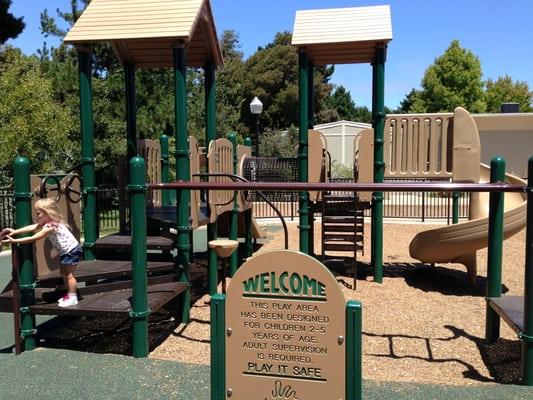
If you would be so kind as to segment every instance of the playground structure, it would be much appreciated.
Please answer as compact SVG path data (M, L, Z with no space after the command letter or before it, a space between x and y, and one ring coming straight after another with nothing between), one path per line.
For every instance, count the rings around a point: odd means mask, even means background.
M480 147L479 134L475 121L467 111L459 107L452 113L393 115L387 115L385 123L385 180L410 180L423 178L429 181L477 183L486 183L490 181L490 168L480 163ZM487 247L488 239L488 193L473 193L470 200L469 222L434 229L419 233L411 242L409 251L412 257L426 263L443 263L452 262L464 264L467 269L469 281L474 282L477 275L476 250ZM526 196L522 193L505 193L504 240L522 230L526 223ZM373 134L372 128L361 132L354 147L356 182L372 182L372 160ZM505 182L518 185L526 185L525 181L511 174L506 174ZM359 196L364 200L370 200L370 193L363 193Z
M143 37L142 39L101 31L90 37L75 36L89 19L91 10L96 10L103 3L93 0L72 31L73 35L66 41L80 45L80 82L83 143L82 149L83 177L85 185L84 201L85 254L92 267L98 265L94 252L97 245L95 225L94 172L94 157L92 150L91 74L90 59L85 44L100 40L113 42L120 59L124 64L127 84L128 156L137 154L134 109L134 76L135 66L145 67L174 65L176 80L177 172L179 183L146 185L144 163L140 158L130 157L131 226L134 236L116 246L131 245L131 263L120 262L120 268L113 270L107 260L105 272L86 276L86 280L117 276L131 276L131 282L122 282L120 288L127 284L133 289L117 289L118 285L108 286L114 296L121 292L123 297L113 299L112 304L119 304L127 297L127 307L112 312L121 315L129 315L134 321L134 355L141 358L147 355L146 335L148 314L175 296L182 296L181 321L187 322L190 299L188 292L190 256L190 226L204 224L202 217L189 217L189 195L195 200L191 203L198 205L199 189L210 189L220 193L230 192L214 202L217 215L223 215L224 202L240 201L230 193L239 190L265 190L276 185L229 182L221 178L218 182L194 182L196 161L194 141L186 137L185 82L186 58L187 50L196 48L190 60L192 66L205 65L207 106L206 142L213 144L215 139L214 112L214 70L216 63L221 61L208 1L199 5L194 15L200 17L191 22L187 35L174 37L172 41ZM346 52L329 59L334 52L327 45L297 40L296 29L293 43L300 45L300 118L299 177L301 184L288 184L285 189L300 190L300 250L306 253L312 252L312 214L309 204L312 198L308 193L335 190L366 192L373 191L372 206L373 211L372 258L376 281L381 282L380 213L381 190L407 190L400 185L382 183L385 173L383 128L385 120L383 112L383 74L386 44L393 35L379 38L370 44L360 38L352 43L362 42L354 54L347 50L349 46L338 46ZM308 91L313 63L359 62L372 61L374 66L375 111L374 116L374 183L332 186L310 184L308 134L312 119L312 95ZM154 191L177 189L176 207L174 223L177 234L175 240L154 239L146 236L146 202L145 193L147 188ZM29 199L24 196L30 190L25 178L28 167L24 160L18 159L16 163L17 177L17 224L25 224L29 213ZM24 303L33 293L30 253L23 245L20 284ZM461 183L455 186L438 186L442 190L457 190L526 191L523 185L508 186L501 184L475 186ZM25 350L31 349L36 346L30 312L22 316L22 328ZM146 248L167 251L178 250L175 263L165 260L158 264L147 260ZM526 346L531 347L531 328L526 321L520 330ZM492 227L497 218L489 218L490 246L499 240ZM531 288L526 290L523 315L527 315L531 307ZM217 226L209 214L208 238L216 238ZM173 271L168 275L154 275L146 288L147 270L153 272ZM65 314L84 315L77 310L65 310ZM210 272L213 259L216 271L216 259L210 253ZM91 285L87 285L86 300L91 294ZM227 142L220 146L229 155ZM532 353L529 349L523 359L530 359ZM470 151L467 147L458 149L458 153ZM171 46L174 52L172 57L166 52ZM530 211L528 215L528 227L532 225ZM495 208L491 206L491 215L497 215ZM174 48L174 40L183 41ZM160 200L164 207L164 191ZM211 46L205 46L203 40L207 40ZM465 168L467 173L473 172L472 168ZM164 298L153 293L165 293ZM501 193L493 193L494 200ZM457 180L463 183L468 177ZM190 208L201 210L203 206ZM479 176L479 161L476 166ZM532 261L529 255L526 264ZM501 313L507 315L501 306ZM126 21L134 25L135 21Z

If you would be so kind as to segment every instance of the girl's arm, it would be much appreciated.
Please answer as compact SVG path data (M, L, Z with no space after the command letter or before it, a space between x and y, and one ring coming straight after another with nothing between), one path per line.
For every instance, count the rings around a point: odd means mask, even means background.
M6 228L3 232L4 233L5 232L9 235L16 235L28 233L35 232L38 228L39 227L37 223L29 225L28 225L21 228L17 229Z
M54 229L50 227L51 228L44 228L38 231L38 232L31 236L16 239L11 237L11 235L7 235L7 242L21 244L32 243L38 240L45 238L48 234L54 230Z

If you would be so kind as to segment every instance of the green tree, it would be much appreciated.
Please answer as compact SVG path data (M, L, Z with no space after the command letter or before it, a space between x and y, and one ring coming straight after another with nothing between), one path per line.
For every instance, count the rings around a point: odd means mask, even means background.
M356 109L355 103L353 100L350 93L344 86L340 85L335 90L328 98L328 102L327 103L330 109L336 110L339 119L344 120L353 121L355 117Z
M17 19L14 15L8 12L12 2L11 0L0 0L0 44L5 43L8 39L15 38L24 30L25 24L22 17Z
M421 108L426 112L451 112L456 106L461 106L473 113L485 111L486 105L484 96L481 66L478 58L470 51L461 47L458 40L453 40L442 56L438 57L433 64L426 71L422 83L422 89L420 93Z
M246 133L253 130L254 119L249 110L249 103L255 95L263 102L263 112L260 117L262 126L267 127L273 130L284 129L292 125L297 125L299 105L298 92L298 57L296 48L290 45L292 33L288 32L281 32L276 34L275 39L264 47L259 47L257 51L246 60L244 67L245 73L242 86L244 100L241 106L241 119L248 128ZM327 118L325 99L331 91L331 86L329 82L329 77L333 72L333 68L323 67L317 67L314 74L314 84L316 124Z
M72 129L72 118L67 109L61 106L54 98L53 83L41 70L37 57L28 57L21 54L20 50L7 47L0 55L0 120L0 175L4 180L8 176L12 176L12 162L16 156L26 156L30 161L33 173L48 173L60 169L65 169L72 166L76 158L77 146L69 140L69 133Z
M263 132L260 137L260 141L259 152L262 157L297 157L297 146L298 130L295 126L291 126L287 131L273 130L268 129Z
M486 83L487 112L500 112L500 104L511 102L520 104L519 105L520 112L532 112L533 93L529 88L527 82L513 81L511 77L507 75L503 77L500 76L496 81L489 79Z

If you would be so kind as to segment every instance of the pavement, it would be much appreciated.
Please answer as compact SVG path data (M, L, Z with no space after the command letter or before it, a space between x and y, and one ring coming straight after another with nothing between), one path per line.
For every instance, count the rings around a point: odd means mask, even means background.
M127 356L110 354L99 354L63 349L40 347L17 356L12 353L14 340L12 318L11 314L0 313L0 400L23 399L57 400L86 399L94 400L125 399L164 399L197 400L209 399L210 375L209 366L150 359L136 359ZM533 388L513 385L490 384L486 385L453 386L389 382L381 382L366 380L363 383L363 398L375 400L433 400L465 399L480 400L533 400ZM8 283L10 274L10 257L4 252L0 257L0 290ZM37 325L42 324L51 318L37 317ZM312 399L316 400L338 400L336 399Z

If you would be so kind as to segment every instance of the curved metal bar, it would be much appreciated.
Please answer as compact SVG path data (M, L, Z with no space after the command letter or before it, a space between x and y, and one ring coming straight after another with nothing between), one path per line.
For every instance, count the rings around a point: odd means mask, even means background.
M193 177L201 177L199 178L206 177L211 177L209 176L218 177L216 176L231 177L234 183L236 181L232 177L232 174L218 173L195 173L197 174L192 174ZM236 196L235 190L233 196L229 201L221 203L212 203L216 206L222 206L230 204L235 200Z
M59 202L61 198L61 185L60 178L56 175L46 175L42 178L39 189L39 194L40 198L47 197L49 191L55 190L57 193L55 198L54 199L55 202ZM48 189L47 186L47 182L50 178L51 179L56 182L55 183L55 189Z
M285 235L284 239L285 249L288 249L288 229L285 221L278 208L260 191L256 191L260 196L275 212L281 220L284 231L284 235ZM241 176L232 174L216 173L209 174L195 174L192 176L200 176L198 177L207 176L219 176L230 177L233 181L238 180L242 182L249 183L250 181Z

